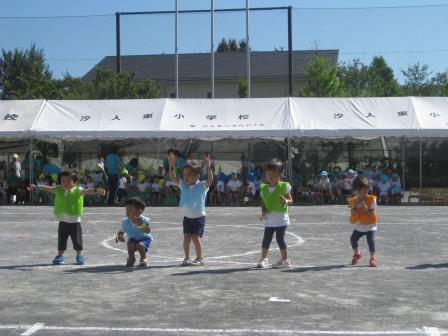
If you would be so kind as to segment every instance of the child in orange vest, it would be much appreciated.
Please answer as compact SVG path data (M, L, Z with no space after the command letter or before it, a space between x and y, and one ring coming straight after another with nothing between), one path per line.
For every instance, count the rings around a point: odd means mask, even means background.
M353 182L353 192L355 196L348 199L349 205L351 209L351 214L349 222L355 226L352 234L350 240L354 253L352 260L352 265L358 264L362 255L357 243L361 237L366 236L370 254L370 267L377 267L378 263L375 254L375 240L377 229L377 221L378 219L376 211L377 205L376 196L368 195L370 185L369 180L366 176L357 176Z

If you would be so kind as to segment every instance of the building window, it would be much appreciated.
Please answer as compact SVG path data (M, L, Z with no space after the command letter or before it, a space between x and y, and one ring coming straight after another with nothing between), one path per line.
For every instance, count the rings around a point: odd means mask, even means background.
M176 94L177 93L174 92L170 93L170 98L176 98Z

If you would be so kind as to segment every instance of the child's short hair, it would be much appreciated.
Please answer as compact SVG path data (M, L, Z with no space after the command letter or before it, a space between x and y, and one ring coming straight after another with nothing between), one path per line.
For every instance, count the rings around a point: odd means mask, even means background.
M73 179L73 182L77 182L78 180L78 176L76 174L69 171L63 171L60 176L62 177L60 178L64 177L68 177L67 176L71 178L72 181Z
M265 170L275 172L282 173L284 169L283 163L280 160L276 159L272 159L274 160L270 160L266 165Z
M140 200L141 199L137 197L133 197L126 200L125 205L129 205L133 206L138 209L143 211L144 210L146 206L144 202Z
M369 188L370 186L370 184L369 179L365 176L358 176L354 179L353 183L352 188L354 191L359 190L365 188Z
M182 168L183 172L185 169L189 169L193 175L197 176L201 176L201 174L202 172L200 167L193 167L192 165L188 164L186 165Z

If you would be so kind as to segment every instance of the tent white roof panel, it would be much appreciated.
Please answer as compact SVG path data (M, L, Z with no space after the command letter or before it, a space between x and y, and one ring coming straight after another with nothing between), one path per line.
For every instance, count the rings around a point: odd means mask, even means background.
M411 101L409 97L396 97L392 98L290 98L291 114L294 121L294 126L292 132L294 136L318 136L327 137L340 136L363 137L416 135L419 127L418 120L414 111L411 107Z
M412 97L413 107L419 120L420 136L437 137L447 136L448 132L448 97Z
M273 98L265 99L180 99L167 101L161 125L161 136L168 137L264 137L286 136L289 130L291 123L288 106L288 98Z
M158 137L160 124L166 100L164 99L142 99L140 100L66 100L56 101L52 100L48 101L33 128L33 132L39 136L43 136L67 138L133 138Z
M2 100L0 103L0 137L4 138L21 137L25 137L30 136L32 127L39 113L45 104L45 100Z

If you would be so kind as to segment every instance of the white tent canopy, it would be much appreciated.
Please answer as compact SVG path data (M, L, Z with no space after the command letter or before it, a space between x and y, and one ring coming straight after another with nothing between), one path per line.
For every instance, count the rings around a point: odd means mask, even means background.
M0 100L0 138L6 138L29 137L35 121L40 112L46 103L45 100Z
M334 137L421 136L430 137L448 136L448 98L440 97L390 97L386 98L272 98L250 99L168 99L114 100L68 100L0 101L0 137L43 137L73 140L93 139L156 138L168 137L181 138L194 137L206 139L213 139L227 137L239 138L309 136Z
M397 97L395 98L291 98L291 112L295 121L292 133L296 136L311 136L330 137L337 136L344 137L348 136L355 137L399 136L417 136L420 127L416 112L412 107L412 98L406 97Z

